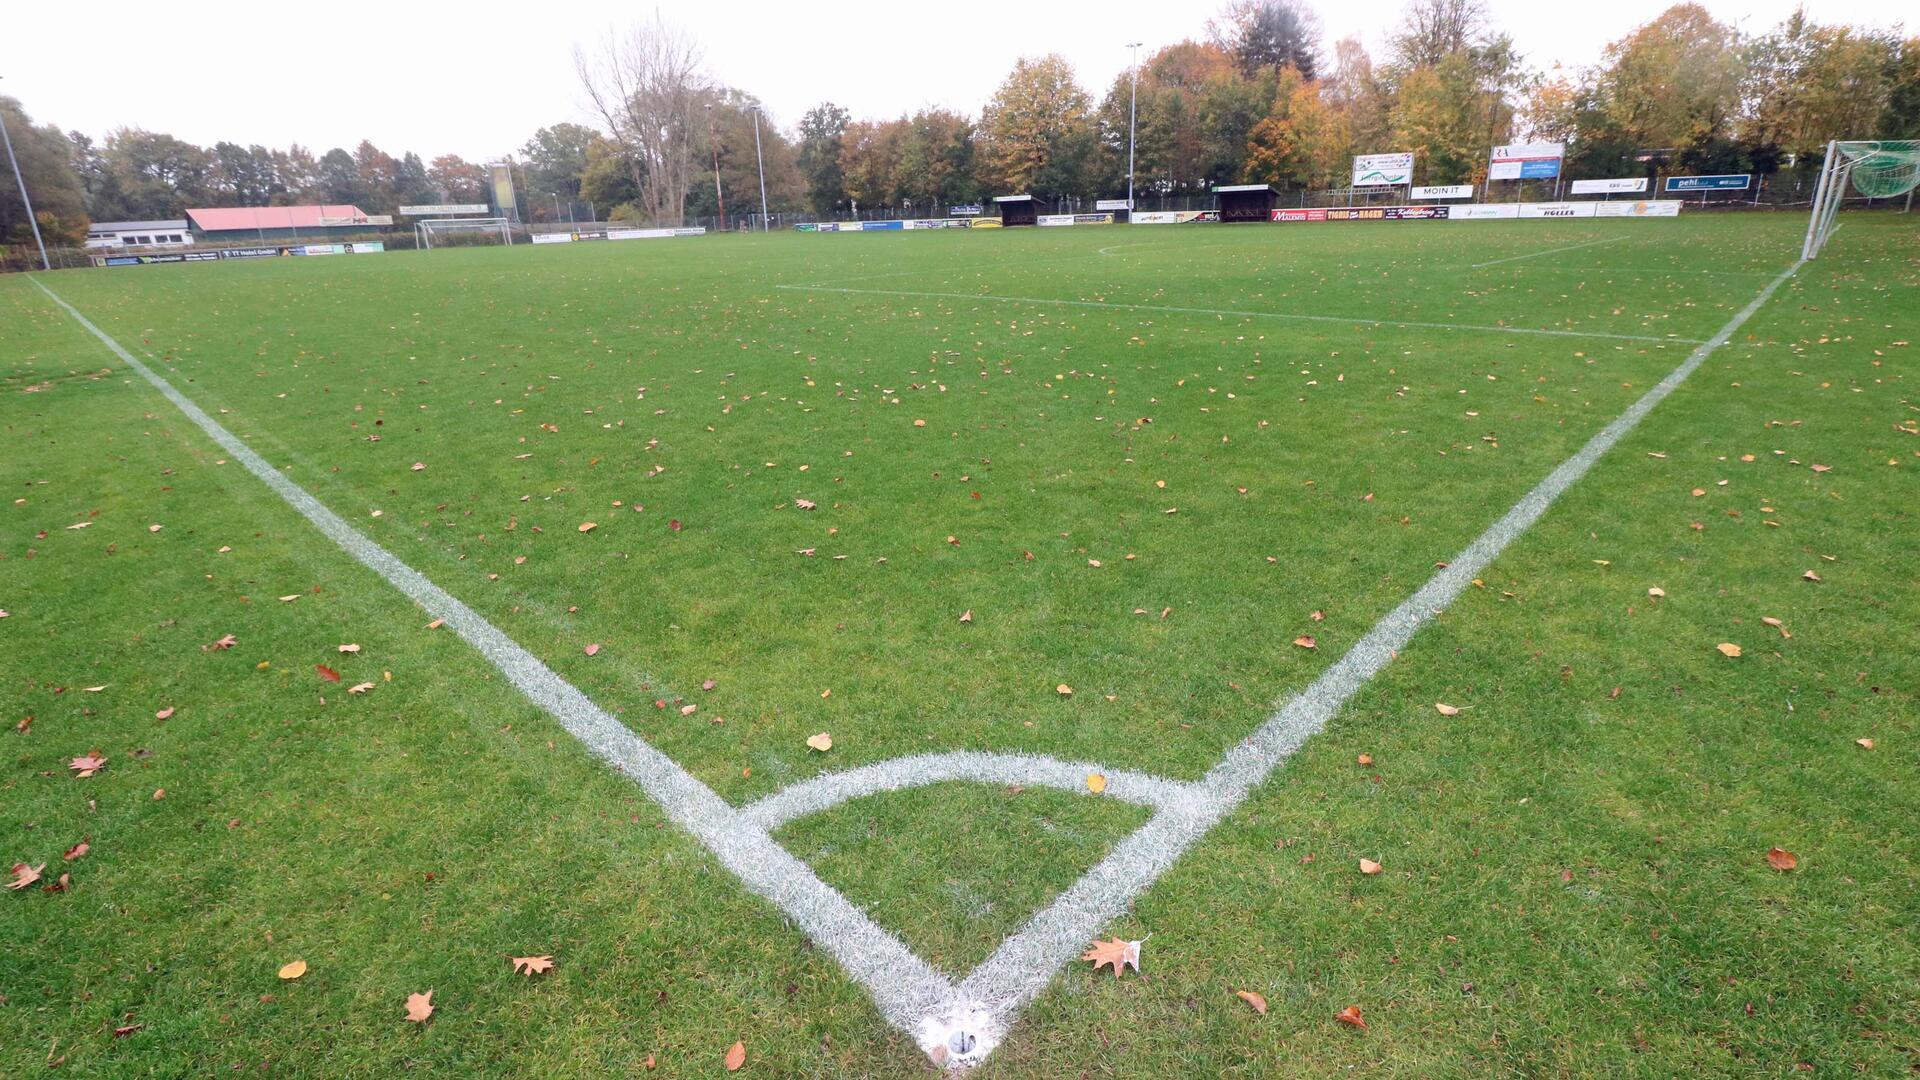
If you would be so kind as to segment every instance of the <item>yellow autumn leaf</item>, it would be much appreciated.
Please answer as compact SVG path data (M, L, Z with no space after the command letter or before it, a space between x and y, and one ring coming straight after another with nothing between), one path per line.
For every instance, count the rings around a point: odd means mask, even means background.
M1091 773L1086 776L1086 785L1089 791L1095 794L1103 793L1107 786L1107 779L1103 774Z
M278 977L283 980L296 980L303 976L308 970L308 964L303 960L297 959L281 967L278 972Z
M834 743L829 733L821 732L806 738L806 745L816 751L824 753L830 750Z

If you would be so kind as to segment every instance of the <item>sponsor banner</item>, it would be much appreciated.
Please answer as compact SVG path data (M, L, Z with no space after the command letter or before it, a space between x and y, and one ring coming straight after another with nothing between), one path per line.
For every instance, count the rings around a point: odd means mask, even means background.
M1218 210L1189 210L1187 211L1169 211L1137 212L1130 215L1130 224L1176 224L1210 222L1218 222L1220 219Z
M332 255L347 254L346 244L309 244L297 249L298 253L310 256Z
M1277 209L1271 212L1270 220L1277 222L1378 221L1417 220L1446 220L1457 207L1413 204L1413 206L1399 206Z
M1460 199L1472 198L1475 185L1469 184L1458 185L1428 186L1415 187L1411 188L1411 198L1415 200Z
M1627 178L1597 179L1579 180L1573 181L1569 189L1571 194L1632 193L1647 191L1647 179L1643 177Z
M871 221L862 223L861 227L862 231L896 231L904 228L904 223L897 220L892 221Z
M1353 186L1393 186L1410 184L1414 158L1411 152L1367 155L1355 155L1352 163L1351 182Z
M985 228L988 229L995 229L1003 227L1003 223L1000 219L993 217L980 217L972 221L971 227L977 229Z
M1634 201L1601 202L1595 204L1594 217L1675 217L1679 215L1682 202L1677 200L1638 200Z
M403 205L398 207L398 213L403 216L420 216L469 214L484 215L490 207L484 203L468 203L456 204L427 204Z
M1036 224L1040 226L1070 226L1075 224L1074 215L1070 214L1062 214L1058 215L1037 215Z
M1102 199L1096 201L1096 211L1117 211L1128 210L1132 209L1130 200L1124 199Z
M280 249L271 247L250 247L246 248L224 249L219 252L219 257L223 259L242 259L266 257L277 257L280 253Z
M978 216L984 214L984 206L980 204L966 204L962 205L950 205L948 212L950 216Z
M1074 214L1038 215L1035 222L1041 226L1071 226L1081 224L1109 224L1113 222L1113 213L1083 213Z
M1595 207L1600 204L1589 202L1584 203L1559 202L1555 203L1519 203L1519 218L1589 218L1595 216Z
M381 253L385 251L384 241L372 241L370 242L355 242L347 245L348 253L354 254L369 253Z
M571 233L533 233L531 239L534 244L551 244L572 242L574 238Z
M1563 143L1529 143L1497 146L1492 149L1488 178L1492 180L1548 179L1559 177L1564 150Z
M1717 174L1713 175L1681 176L1671 176L1665 179L1664 190L1669 193L1680 192L1723 190L1745 190L1750 186L1751 174Z
M1507 203L1505 204L1479 204L1457 205L1450 208L1450 220L1496 220L1513 219L1519 217L1519 204Z

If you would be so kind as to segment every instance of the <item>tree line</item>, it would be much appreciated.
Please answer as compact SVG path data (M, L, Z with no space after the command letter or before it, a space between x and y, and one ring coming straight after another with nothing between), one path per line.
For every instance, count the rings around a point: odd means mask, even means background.
M1694 3L1680 3L1606 47L1600 62L1582 70L1532 69L1478 0L1412 0L1377 59L1354 37L1326 45L1307 0L1235 0L1192 38L1152 50L1095 97L1059 55L1020 59L977 114L937 107L894 118L858 118L829 101L808 110L790 133L765 122L758 99L708 76L698 44L658 18L576 51L576 70L593 108L594 126L564 121L535 131L514 158L522 218L545 221L584 202L597 218L665 223L759 210L762 166L769 209L829 216L854 209L930 214L1006 192L1090 198L1126 192L1130 110L1137 100L1134 183L1142 196L1196 194L1222 183L1262 182L1315 190L1344 185L1354 153L1414 151L1417 183L1446 184L1484 181L1489 146L1528 138L1565 142L1571 175L1636 175L1652 164L1691 171L1770 173L1816 163L1828 138L1920 138L1920 40L1891 30L1822 24L1801 10L1767 32L1749 36ZM90 220L177 218L187 207L350 203L377 214L411 203L486 202L486 168L455 155L388 154L369 141L325 151L218 142L208 148L137 128L116 129L101 140L31 121L15 99L0 100L43 230L54 244L79 244ZM16 189L0 182L0 242L21 243L29 231Z

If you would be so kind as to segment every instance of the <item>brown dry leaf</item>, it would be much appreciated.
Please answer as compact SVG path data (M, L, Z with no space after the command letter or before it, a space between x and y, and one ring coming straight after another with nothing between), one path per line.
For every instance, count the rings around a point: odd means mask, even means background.
M796 497L793 504L799 509L805 511L810 511L815 509L817 505L814 501Z
M1662 588L1657 586L1651 587L1646 591L1648 596L1656 599L1663 598L1667 595Z
M163 721L168 719L176 712L175 708L170 706L155 713L155 719Z
M1875 743L1872 738L1861 738L1855 740L1856 744L1867 750L1873 750Z
M680 712L681 716L689 716L694 714L699 707L695 704L686 704L681 707Z
M1382 872L1383 868L1381 864L1372 860L1365 858L1361 858L1358 862L1358 866L1361 873L1365 875L1376 875Z
M1095 794L1103 793L1107 786L1107 779L1103 774L1093 773L1087 775L1085 782L1089 791Z
M584 654L590 657L597 655L601 648L600 643L591 643L584 647Z
M1724 655L1730 658L1736 658L1742 656L1742 650L1739 645L1731 643L1721 643L1716 645L1716 649Z
M524 957L510 957L514 970L530 977L550 970L555 966L551 955Z
M1236 995L1248 1003L1258 1015L1265 1015L1268 1007L1266 1000L1263 996L1256 992L1241 990L1235 990Z
M1783 621L1775 617L1767 616L1761 619L1762 623L1775 628L1779 630L1783 639L1790 639L1792 636L1784 625Z
M971 623L974 618L972 610L968 609L960 615L958 621L961 623Z
M301 598L301 594L288 594L277 598L280 602L287 603L294 602Z
M724 1059L725 1068L730 1072L738 1071L745 1064L746 1056L746 1049L743 1041L737 1041L728 1050ZM916 425L923 425L924 421L916 421Z
M297 980L307 972L308 966L304 960L297 959L281 967L278 972L278 977L283 980Z
M431 989L425 992L409 994L406 1000L406 1014L404 1019L410 1022L422 1023L426 1021L434 1011L434 1007L431 1001L433 991Z
M24 863L16 863L11 868L12 880L8 882L6 887L10 890L21 890L39 880L45 865L34 867Z
M1315 638L1309 635L1303 635L1294 639L1292 643L1297 646L1309 650L1317 648L1317 642Z
M1367 1030L1367 1025L1363 1019L1360 1008L1356 1005L1349 1005L1336 1014L1336 1020L1362 1030Z
M1832 466L1818 463L1810 465L1811 470L1817 473L1831 472Z
M374 688L375 684L371 682L363 682L354 685L348 688L348 693L357 695L366 693Z
M445 620L437 618L426 625L426 629L438 629L444 626Z
M209 646L205 647L209 650L223 650L233 648L237 643L237 639L231 634L226 634Z
M1102 965L1111 965L1116 979L1120 976L1122 969L1131 965L1137 973L1140 969L1139 962L1142 940L1128 941L1113 939L1106 941L1097 941L1082 955L1082 959L1093 961L1096 973Z
M1775 846L1766 853L1766 860L1771 867L1780 871L1793 871L1797 866L1797 858L1793 853Z
M64 861L74 861L86 855L90 849L90 844L84 839L66 850L63 857Z
M590 521L582 522L578 527L578 532L585 533L592 531L598 527L597 523Z
M1823 580L1819 574L1813 570L1809 569L1802 574L1803 580L1817 583Z
M813 750L824 753L832 749L833 741L829 733L821 732L807 738L806 745Z
M655 1069L657 1065L655 1055L650 1052L643 1060L642 1064L644 1068L651 1070Z
M1444 703L1435 703L1435 707L1436 711L1445 716L1455 716L1461 711L1461 707L1457 707Z
M107 759L98 749L93 749L88 754L72 759L68 767L76 772L75 778L87 778L92 776L104 766Z
M427 466L422 462L416 462L411 465L411 470L416 472L425 470Z
M1356 761L1358 765L1365 766L1371 766L1374 760L1370 754L1358 754Z
M109 684L102 684L83 688L83 692L92 693L98 693L105 690Z
M1071 697L1074 692L1072 687L1064 683L1060 683L1056 688L1056 693L1062 697Z
M343 654L358 654L361 650L361 646L355 643L337 645L337 651Z

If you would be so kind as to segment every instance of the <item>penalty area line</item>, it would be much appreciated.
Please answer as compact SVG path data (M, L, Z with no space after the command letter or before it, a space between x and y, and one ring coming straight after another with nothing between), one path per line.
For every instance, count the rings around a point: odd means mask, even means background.
M1628 239L1625 235L1575 244L1473 264L1470 268L1477 269L1549 255L1617 242Z

